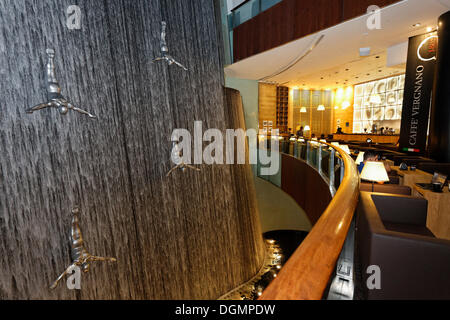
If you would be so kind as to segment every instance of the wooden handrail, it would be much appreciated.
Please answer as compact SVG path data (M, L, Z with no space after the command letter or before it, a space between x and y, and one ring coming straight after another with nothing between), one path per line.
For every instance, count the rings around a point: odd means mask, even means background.
M343 247L357 205L359 194L359 176L353 159L340 148L327 144L338 152L343 159L345 168L345 176L334 198L309 234L282 269L276 278L263 293L260 300L318 300L322 298Z

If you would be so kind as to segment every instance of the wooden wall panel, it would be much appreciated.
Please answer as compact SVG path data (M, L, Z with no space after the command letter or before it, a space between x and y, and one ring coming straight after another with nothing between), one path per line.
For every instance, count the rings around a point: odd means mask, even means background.
M332 198L328 185L322 178L318 172L309 166L303 161L286 154L282 154L282 179L281 186L282 190L291 196L306 213L313 226L317 222L330 203Z
M401 0L284 0L279 3L235 28L233 32L233 54L235 62L276 47L328 28L350 19L363 15L367 12L367 8L371 5L376 5L383 7L397 2Z
M213 299L251 278L262 265L264 250L249 167L201 166L201 172L176 172L168 179L165 174L170 170L171 133L174 128L192 128L194 120L203 121L205 129L234 127L236 119L227 117L225 102L230 100L230 108L241 108L233 99L227 100L223 90L222 46L214 2L207 0L186 1L182 0L110 0L106 1L80 0L0 0L0 75L4 81L0 82L0 232L0 299ZM81 292L68 291L63 282L54 292L47 288L70 262L68 239L70 209L78 205L82 211L81 223L88 249L94 254L117 257L117 264L95 264L83 279ZM77 105L99 115L99 121L93 121L74 112L62 117L54 110L44 110L29 116L25 109L46 100L43 75L46 47L56 48L57 75L65 94ZM172 54L189 67L189 73L163 63L151 64L152 58L159 55L160 21L168 21L168 42ZM82 31L72 31L65 27L65 9L74 3L82 8Z
M276 107L277 105L277 86L275 85L267 84L263 83L259 83L259 128L261 129L264 127L263 124L264 121L273 121L273 128L276 129L277 121Z

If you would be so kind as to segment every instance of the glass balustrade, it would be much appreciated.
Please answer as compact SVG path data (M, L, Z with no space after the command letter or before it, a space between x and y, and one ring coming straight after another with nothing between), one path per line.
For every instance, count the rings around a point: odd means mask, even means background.
M261 171L262 168L268 168L271 164L261 164L261 155L258 151L258 155L257 176L281 188L281 170L283 170L282 165L281 154L287 154L305 162L311 167L318 171L322 178L326 181L330 188L331 194L334 196L344 177L345 171L342 158L336 150L320 142L310 141L306 142L281 140L279 144L279 150L271 150L271 145L270 140L265 140L259 147L268 154L266 155L270 158L275 152L279 158L280 168L276 174L272 175L264 175Z
M283 0L249 0L236 8L232 10L232 11L228 16L230 31L247 21L258 15L262 12L270 8Z

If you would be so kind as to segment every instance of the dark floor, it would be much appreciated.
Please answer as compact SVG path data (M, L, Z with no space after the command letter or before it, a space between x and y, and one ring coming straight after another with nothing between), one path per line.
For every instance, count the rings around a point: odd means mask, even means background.
M278 231L268 232L263 235L265 239L270 239L275 240L280 247L283 253L282 264L284 265L286 261L290 258L306 237L308 234L308 232L294 231L284 230L282 231Z

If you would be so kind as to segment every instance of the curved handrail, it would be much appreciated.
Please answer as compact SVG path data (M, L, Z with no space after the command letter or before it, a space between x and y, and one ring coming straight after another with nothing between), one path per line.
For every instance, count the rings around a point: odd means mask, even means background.
M321 300L331 277L344 244L357 205L359 194L359 176L353 159L340 148L332 145L326 144L336 150L343 158L345 169L344 178L334 198L307 237L291 257L275 279L263 293L260 300Z

